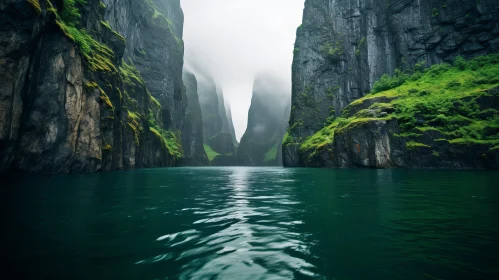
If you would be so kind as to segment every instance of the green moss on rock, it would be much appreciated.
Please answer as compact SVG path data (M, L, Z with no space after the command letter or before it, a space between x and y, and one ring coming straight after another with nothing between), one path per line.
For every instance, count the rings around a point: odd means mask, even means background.
M435 65L423 71L416 71L411 74L404 73L397 71L393 77L383 76L374 86L372 93L351 103L342 113L342 117L336 119L320 131L306 139L300 148L301 153L313 154L319 149L334 141L334 135L373 121L397 120L402 133L394 136L407 138L407 149L426 148L431 147L416 140L425 133L432 133L446 137L436 139L435 142L446 141L454 145L486 145L494 150L499 144L499 112L494 108L489 108L489 102L497 102L499 85L499 53L475 58L469 61L458 58L454 65L444 64Z
M82 0L65 0L63 9L60 13L55 9L50 0L47 0L48 11L54 13L56 17L56 22L62 32L76 44L89 65L89 66L92 71L98 71L117 72L117 68L112 61L114 57L114 52L107 46L97 41L84 29L79 27L79 21L81 17L77 6L86 4L86 1Z

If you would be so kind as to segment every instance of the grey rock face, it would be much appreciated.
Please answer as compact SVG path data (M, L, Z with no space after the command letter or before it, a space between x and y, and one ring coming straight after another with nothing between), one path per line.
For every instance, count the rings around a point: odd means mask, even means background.
M207 143L209 139L222 131L223 124L222 115L219 110L220 110L219 103L219 99L217 93L217 89L214 80L211 78L198 77L198 92L203 122L203 138L205 143Z
M349 118L362 112L364 119L360 119L354 124L335 130L333 141L313 151L299 153L298 161L301 166L316 167L352 168L356 167L371 168L390 168L394 167L413 168L441 168L464 169L499 169L499 152L493 149L485 142L454 142L447 140L445 135L437 129L430 129L413 136L405 137L401 136L401 130L396 118L386 119L387 114L394 111L390 106L383 109L367 109L373 104L385 104L397 98L395 97L376 96L350 105L343 112L343 118ZM499 107L499 88L496 87L486 91L487 94L474 99L479 107L486 110ZM407 145L411 141L418 144ZM460 106L456 101L455 106Z
M289 115L290 101L286 94L278 83L269 76L263 76L255 80L251 104L248 115L248 123L246 131L242 138L238 148L237 155L238 165L249 166L261 166L278 165L282 163L281 154L277 152L282 149L282 139L285 133L287 126L287 120Z
M162 111L163 123L166 129L174 131L182 128L187 102L182 80L183 54L184 49L182 40L183 20L183 13L180 7L180 0L166 1L162 0L140 1L107 0L103 2L106 6L105 20L109 21L110 25L127 39L124 57L125 61L131 61L139 71L144 79L150 92L162 105Z
M183 78L186 88L188 102L187 111L187 115L182 133L182 138L185 164L189 166L206 166L210 164L203 146L203 124L197 89L197 81L194 74L184 71Z
M225 109L225 104L222 91L217 86L214 80L209 76L198 77L198 91L203 123L203 142L220 155L220 159L212 161L211 165L234 165L229 162L235 162L235 159L228 159L235 156L236 152L234 129L232 125L232 120L229 121L228 116L230 116Z
M31 60L34 59L32 54L39 45L40 31L45 25L45 19L44 15L39 16L35 8L26 1L3 1L0 5L0 170L4 170L10 167L15 157L16 144L18 140L24 103L25 90L25 77L27 76Z
M227 112L228 126L228 131L231 135L233 145L237 147L239 144L236 138L236 136L232 118L232 114L230 104L226 102L225 104L226 114Z
M283 148L284 166L299 166L299 143L321 129L329 116L339 116L341 112L348 104L370 92L372 85L384 74L393 74L396 68L407 69L429 66L438 63L451 61L458 55L468 58L499 51L499 1L434 0L428 1L407 0L401 1L369 0L352 1L348 0L306 0L302 26L298 28L295 46L292 75L292 107L290 119L290 134L298 144L289 145Z
M73 41L66 36L57 24L54 13L48 11L48 1L25 1L11 0L0 3L0 171L13 170L23 172L67 172L92 171L142 167L172 166L180 163L182 148L179 131L183 128L187 99L182 81L183 48L182 37L183 16L179 1L104 1L108 6L104 10L99 0L87 0L85 5L78 5L81 16L78 27L84 29L94 40L108 47L111 54L109 71L96 70ZM125 37L126 41L107 26L107 22ZM159 129L162 133L154 133L153 129ZM156 97L157 105L149 92Z
M439 168L462 169L499 169L499 153L490 151L488 145L476 144L452 144L447 141L435 141L444 136L436 131L425 131L422 136L424 146L407 149L404 138L393 136L401 131L396 120L379 121L370 121L337 134L333 142L324 147L309 160L301 162L303 166L316 167L353 168L357 167L368 168L390 168L394 167L413 168Z

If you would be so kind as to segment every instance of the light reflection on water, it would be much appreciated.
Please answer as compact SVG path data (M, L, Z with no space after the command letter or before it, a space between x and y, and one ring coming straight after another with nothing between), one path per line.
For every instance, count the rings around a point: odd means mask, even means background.
M288 193L277 195L259 195L266 194L270 189L283 187L278 185L271 186L267 185L277 183L268 179L258 184L259 188L255 189L252 180L260 180L252 176L253 170L245 168L235 168L230 175L226 183L217 187L228 191L227 196L222 196L210 189L200 193L203 200L196 200L204 207L192 213L200 218L194 222L197 228L212 227L219 227L218 231L206 236L197 235L184 240L192 242L191 249L184 251L179 258L190 258L189 262L183 266L180 275L180 279L211 279L215 277L222 279L255 279L264 275L276 279L291 279L295 273L311 276L315 274L309 270L315 266L306 261L288 254L285 250L290 250L298 254L302 254L307 251L307 245L300 239L300 233L294 232L291 226L302 221L291 221L290 213L292 210L280 205L299 203ZM280 169L273 171L278 177L286 170ZM204 255L208 251L213 251L211 255ZM173 246L170 241L166 246ZM256 199L258 204L252 203Z
M499 174L492 172L380 170L325 170L241 167L237 168L199 168L155 169L95 174L16 178L8 182L2 203L6 220L8 268L22 279L371 279L499 279L499 191L496 186Z

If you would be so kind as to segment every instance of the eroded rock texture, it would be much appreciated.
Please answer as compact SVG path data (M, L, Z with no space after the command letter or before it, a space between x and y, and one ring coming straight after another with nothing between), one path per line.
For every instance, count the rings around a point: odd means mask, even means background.
M299 146L304 140L324 127L327 118L331 116L340 116L342 111L348 104L370 92L372 85L384 74L394 74L396 67L403 70L429 66L438 63L451 61L458 55L468 58L499 51L499 1L435 0L426 1L410 0L391 1L379 0L306 0L302 25L298 29L294 53L292 81L292 107L290 121L290 134L296 142L283 148L284 166L300 166Z
M182 79L183 51L182 32L183 16L179 1L109 1L87 0L85 5L75 4L81 16L71 23L59 17L64 7L59 1L35 0L30 1L8 0L0 3L0 171L39 172L64 172L93 171L141 167L172 166L182 163L183 152L180 138L187 102ZM81 40L67 29L71 24L88 36ZM92 46L92 52L82 50L82 40Z

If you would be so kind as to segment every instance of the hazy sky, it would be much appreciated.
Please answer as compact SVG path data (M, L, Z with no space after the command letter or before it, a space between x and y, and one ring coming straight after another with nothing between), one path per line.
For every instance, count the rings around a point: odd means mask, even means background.
M270 72L277 76L288 89L287 94L291 95L291 68L296 29L301 23L304 0L181 0L182 7L185 15L184 31L185 53L185 64L187 69L194 61L208 70L223 89L225 98L232 108L232 114L237 140L241 138L246 128L248 111L250 104L254 77L261 73L266 73Z

